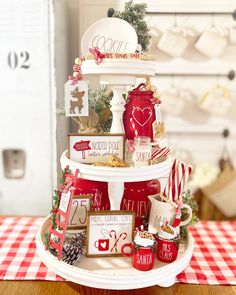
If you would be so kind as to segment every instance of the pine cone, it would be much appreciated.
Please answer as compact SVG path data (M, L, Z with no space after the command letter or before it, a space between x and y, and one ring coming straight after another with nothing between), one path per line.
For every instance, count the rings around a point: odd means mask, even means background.
M84 231L79 233L78 233L73 237L64 243L63 247L62 258L63 261L71 265L74 265L84 253L85 247L86 236Z

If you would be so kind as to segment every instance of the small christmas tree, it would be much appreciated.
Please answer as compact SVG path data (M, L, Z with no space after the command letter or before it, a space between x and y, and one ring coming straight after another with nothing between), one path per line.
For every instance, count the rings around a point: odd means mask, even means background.
M149 29L145 20L144 19L145 14L147 6L145 3L135 4L134 5L132 0L127 2L126 1L124 11L117 11L111 16L115 17L120 18L126 21L132 25L136 32L138 37L138 42L141 46L142 47L142 51L145 52L148 50L148 44L149 46L151 36L148 34L149 30Z

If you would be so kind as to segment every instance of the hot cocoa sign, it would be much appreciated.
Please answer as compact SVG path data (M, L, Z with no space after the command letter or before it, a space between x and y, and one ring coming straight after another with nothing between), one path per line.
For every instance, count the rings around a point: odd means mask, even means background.
M126 243L130 243L133 239L135 213L135 211L126 211L114 210L112 211L89 211L88 214L87 239L87 257L96 256L121 256L121 250L122 246Z
M69 158L77 162L84 163L107 162L109 155L113 155L123 159L124 155L124 146L125 142L123 134L100 134L96 135L92 134L69 134L69 144L68 148Z
M82 54L86 57L89 53L89 48L94 48L94 47L98 48L100 52L107 53L107 52L112 53L135 53L137 46L137 35L133 27L127 22L121 19L117 18L105 18L101 19L89 27L82 38L81 45Z

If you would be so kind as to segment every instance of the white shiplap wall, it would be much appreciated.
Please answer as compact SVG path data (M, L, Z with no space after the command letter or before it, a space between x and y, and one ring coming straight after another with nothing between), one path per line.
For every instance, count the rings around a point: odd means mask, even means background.
M233 106L229 114L224 117L211 116L201 112L197 106L197 99L206 91L212 87L218 82L227 87L236 93L236 80L230 81L224 78L205 77L195 78L174 77L174 83L182 88L191 90L195 97L195 101L192 101L192 107L187 109L182 115L178 117L166 114L165 119L169 139L171 144L179 149L187 150L192 156L194 162L208 161L211 162L217 162L221 156L224 143L221 134L224 128L230 129L231 137L228 144L233 158L236 151L236 94L233 94ZM157 57L157 73L209 73L224 74L231 70L236 70L236 47L229 46L223 56L218 59L207 59L202 57L189 49L183 58L168 58L157 50L151 50ZM235 10L236 4L234 0L227 1L221 0L193 1L195 0L167 0L149 1L134 1L137 2L147 2L149 11L180 12L196 11L205 12L231 12ZM111 1L101 0L97 1L87 0L83 0L79 2L79 37L80 39L88 26L98 19L106 16L108 8L112 7L119 10L123 5L125 1ZM212 17L210 13L209 15L189 15L177 16L176 19L178 24L195 28L199 32L211 26L212 22ZM155 26L161 30L173 27L175 19L174 15L156 15L149 15L146 17L149 26ZM231 15L225 16L219 16L215 15L214 19L216 26L220 26L229 27L236 24ZM168 89L173 82L173 78L169 77L158 77L153 80L160 91ZM236 165L236 159L234 161Z

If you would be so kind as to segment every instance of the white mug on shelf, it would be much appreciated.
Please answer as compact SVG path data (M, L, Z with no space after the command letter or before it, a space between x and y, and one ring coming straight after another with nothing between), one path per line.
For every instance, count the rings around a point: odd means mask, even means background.
M215 115L219 115L221 116L226 115L229 111L231 107L232 103L231 94L229 89L225 87L218 85L216 85L216 86L208 91L200 98L199 103L199 107L204 110L211 114Z
M201 53L211 58L216 58L222 55L226 48L227 48L228 42L228 30L221 28L212 27L212 28L204 30L198 38L194 45L195 48Z
M160 39L162 34L162 30L161 32L157 27L151 26L149 31L149 35L151 36L150 42L148 48L148 53L151 54L155 54L156 48L156 46Z
M180 57L185 51L186 50L190 43L189 37L184 34L184 30L183 29L176 26L172 28L164 31L158 43L157 44L157 48L163 52L173 57Z
M235 46L236 44L236 26L234 26L230 28L229 31L229 44Z
M183 111L187 104L189 100L191 100L193 96L189 90L185 89L178 89L177 87L173 86L171 88L167 90L162 92L160 96L162 101L162 110L167 113L174 115L178 115Z

